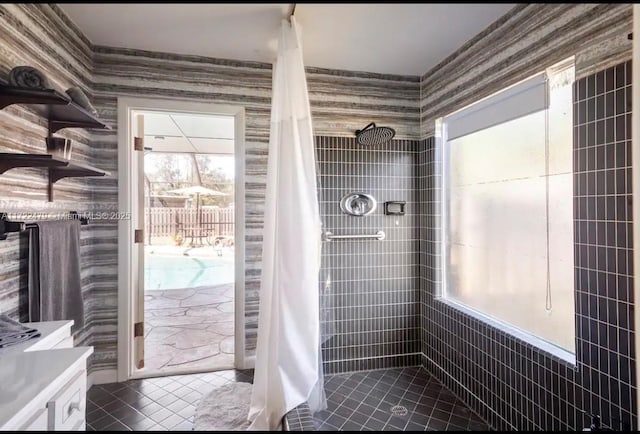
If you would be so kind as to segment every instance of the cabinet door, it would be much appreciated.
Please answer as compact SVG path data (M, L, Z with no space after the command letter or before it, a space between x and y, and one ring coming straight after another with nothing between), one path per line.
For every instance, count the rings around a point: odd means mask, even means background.
M72 430L80 423L84 423L85 419L86 401L86 371L82 370L75 375L47 404L48 412L48 430Z

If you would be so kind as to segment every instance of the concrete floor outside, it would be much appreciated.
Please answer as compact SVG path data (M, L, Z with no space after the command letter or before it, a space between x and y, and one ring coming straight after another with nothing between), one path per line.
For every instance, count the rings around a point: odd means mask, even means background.
M229 256L233 257L233 250L227 251L222 255L210 248L188 249L172 246L146 246L146 259L154 259L149 255L160 254L166 259L171 258L170 264L160 263L163 270L146 269L145 282L156 280L152 290L145 290L145 370L156 372L206 371L233 368L234 356L234 283L219 283L230 278L212 279L193 278L196 276L219 276L223 274L229 275ZM190 281L196 282L199 286L176 289L164 289L160 285L168 279L164 278L158 279L158 272L168 273L168 269L175 273L183 273L185 282ZM194 270L192 262L196 263L201 269ZM207 281L213 281L212 285L201 285ZM233 265L231 261L231 275L233 275ZM170 280L176 281L173 276L169 276Z

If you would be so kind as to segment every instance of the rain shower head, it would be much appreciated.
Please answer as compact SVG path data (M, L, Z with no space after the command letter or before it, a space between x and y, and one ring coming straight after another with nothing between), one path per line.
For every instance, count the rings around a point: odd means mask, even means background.
M395 136L395 130L389 127L377 127L376 124L372 122L365 127L364 129L356 131L356 142L361 145L366 146L372 146L385 144Z

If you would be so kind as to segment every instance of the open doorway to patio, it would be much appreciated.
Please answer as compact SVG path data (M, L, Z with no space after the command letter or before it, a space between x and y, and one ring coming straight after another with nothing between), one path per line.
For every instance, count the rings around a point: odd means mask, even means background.
M245 179L245 109L241 106L163 98L118 97L118 207L124 217L118 221L118 302L117 381L124 381L136 378L211 371L231 367L246 369L248 361L245 356ZM194 209L178 217L172 235L163 235L147 225L146 208L170 208L177 199L179 209ZM169 155L167 165L177 166L174 174L166 174L161 161L155 172L156 182L166 182L174 185L157 188L145 180L145 161L161 154ZM221 195L205 195L202 190L191 195L179 190L190 187L201 187L227 194ZM185 265L185 258L198 265L197 271L182 267L191 278L179 277L180 264ZM166 130L153 131L153 114L172 116L160 123ZM233 126L232 132L222 136L212 127L216 122ZM164 355L163 349L181 356L162 362L160 358L154 360L154 354ZM185 159L198 162L199 173L183 168ZM190 289L189 294L174 297L162 292L175 289ZM218 334L208 328L215 323L225 323L227 332ZM195 118L196 123L205 119L205 131L200 131L188 120ZM220 353L226 353L224 364L211 363ZM226 169L219 159L233 160L232 170ZM229 219L223 221L222 208L232 209ZM173 332L191 335L190 340L179 340ZM220 264L226 258L228 267L209 267L210 263ZM210 216L209 208L220 210L219 216ZM231 326L234 339L225 339ZM169 323L162 323L160 318L168 318ZM169 127L177 119L178 127ZM220 227L219 232L213 231L212 226ZM222 171L222 178L213 175ZM236 290L227 292L228 285ZM219 201L208 201L217 196ZM145 269L145 258L150 266ZM206 251L207 255L195 256Z
M144 111L137 114L137 135L143 137L144 151L144 256L143 260L144 312L144 373L149 374L170 374L234 368L234 292L235 208L234 116L218 116L188 113Z

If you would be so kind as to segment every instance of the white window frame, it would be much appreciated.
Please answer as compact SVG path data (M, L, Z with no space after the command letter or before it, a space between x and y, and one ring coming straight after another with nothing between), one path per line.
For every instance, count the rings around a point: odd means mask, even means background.
M449 286L449 266L450 250L449 227L449 206L450 164L447 127L447 118L459 119L458 114L466 109L465 107L447 116L436 119L435 124L435 155L436 167L440 168L440 177L436 177L436 191L440 192L436 207L436 225L439 229L437 241L439 249L436 255L436 265L440 271L440 283L436 291L435 300L480 321L498 329L539 349L567 363L572 367L576 366L576 354L549 342L533 334L499 319L483 313L452 298L448 297L447 290ZM511 90L523 82L530 80L535 77L530 78L498 91L491 95L468 106L477 109L490 102L492 98L498 101L509 95ZM497 125L505 121L499 121L486 127ZM574 61L573 57L566 61ZM574 313L574 328L575 326L575 311Z

